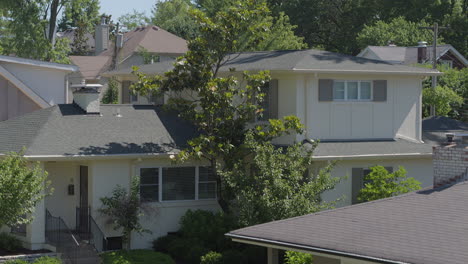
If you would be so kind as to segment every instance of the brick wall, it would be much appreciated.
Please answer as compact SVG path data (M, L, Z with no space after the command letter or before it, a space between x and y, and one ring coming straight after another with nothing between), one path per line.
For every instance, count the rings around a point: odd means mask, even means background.
M468 167L468 145L464 144L457 144L453 144L447 145L437 146L433 148L434 185L434 187L439 187L446 184L455 183L464 180L468 180L468 175L467 171Z

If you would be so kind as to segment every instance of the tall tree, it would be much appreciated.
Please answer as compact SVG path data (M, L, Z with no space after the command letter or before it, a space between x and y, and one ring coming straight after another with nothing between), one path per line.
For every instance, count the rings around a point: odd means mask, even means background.
M54 39L54 34L49 34L51 29L51 24L55 25L56 12L59 12L62 1L56 2L56 0L32 0L30 1L23 0L19 1L7 1L2 3L7 12L6 27L8 34L2 40L0 44L4 54L14 54L17 56L35 59L44 60L67 63L67 60L63 59L67 57L69 50L67 45L63 45L63 41L56 47Z
M418 41L425 41L428 43L432 43L433 37L433 33L425 29L420 29L419 26L430 26L429 24L423 21L417 23L405 20L403 17L399 17L392 20L388 23L380 21L372 25L366 25L362 31L357 34L357 41L360 48L364 48L369 45L384 46L388 45L391 42L398 46L413 46L417 45ZM438 41L442 43L443 39L439 37Z
M64 7L64 11L61 19L59 23L59 30L64 31L67 29L79 27L85 27L85 31L93 34L95 27L100 21L100 16L99 12L100 8L100 0L66 0Z
M136 27L143 26L150 24L150 20L145 14L145 12L138 12L137 10L133 9L133 11L125 14L119 17L118 21L122 28L122 31L129 31L135 29Z
M191 121L202 133L188 142L190 147L178 154L180 160L195 158L203 159L209 162L217 183L218 202L224 211L229 211L228 201L232 198L229 194L225 180L218 172L232 166L236 158L245 156L242 146L250 121L257 115L261 115L263 110L260 103L263 99L262 88L269 79L269 72L261 72L254 74L244 73L242 81L245 85L239 86L239 80L233 75L221 77L218 70L226 63L227 54L234 51L251 50L264 40L273 25L257 18L269 12L266 4L253 0L239 2L225 11L220 11L212 18L207 17L202 11L192 10L200 28L200 37L189 41L189 51L175 65L174 69L161 76L147 76L138 72L139 81L132 88L143 95L158 93L172 93L172 98L170 104L180 112L181 117ZM302 132L302 126L297 117L285 117L284 120L270 120L269 124L259 125L255 130L256 139L266 141L288 132ZM186 100L182 95L187 93L199 95L197 100ZM246 38L246 32L251 32L250 37Z
M152 19L152 23L178 36L187 40L193 39L198 36L199 32L197 24L195 20L189 13L189 11L193 6L190 0L169 0L164 2L160 1L156 3L154 8L152 11L153 16Z
M196 22L189 12L191 8L195 8L203 12L207 17L211 18L220 12L228 12L229 9L236 9L237 2L233 0L211 1L213 0L197 0L194 5L188 0L170 0L165 2L160 2L156 5L153 22L175 34L187 39L192 39L200 35L199 29ZM291 25L288 17L283 12L274 17L268 8L265 1L257 1L266 7L263 13L256 17L254 24L265 24L269 31L264 36L264 40L251 50L273 50L296 49L306 48L307 46L301 37L297 37L294 33L295 26ZM253 31L247 31L242 37L246 39L239 38L239 41L245 42L247 38L251 38Z

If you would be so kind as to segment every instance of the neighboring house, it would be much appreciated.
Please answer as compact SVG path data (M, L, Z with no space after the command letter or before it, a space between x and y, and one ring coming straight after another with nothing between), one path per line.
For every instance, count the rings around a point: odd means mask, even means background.
M6 120L12 118L37 110L49 107L53 105L60 104L69 103L68 96L68 78L70 73L77 71L76 66L47 62L8 56L4 56L0 55L0 121Z
M100 197L109 196L117 184L128 187L132 176L141 176L141 196L156 213L142 219L144 227L149 228L154 234L132 235L133 248L150 248L152 239L178 230L179 218L189 209L217 210L216 183L202 162L172 163L170 156L177 153L195 133L194 129L174 115L160 111L162 107L151 105L99 105L99 86L88 85L74 92L74 105L59 105L32 113L16 119L0 123L0 153L20 150L24 145L27 149L24 155L31 160L39 161L48 174L56 191L37 207L36 217L24 239L37 248L45 242L44 222L47 218L46 209L52 215L61 217L71 229L86 229L79 217L90 208L92 217L108 241L118 241L120 234L97 211L101 206ZM268 110L262 120L290 115L297 115L306 126L304 134L286 136L273 142L283 145L315 139L322 140L314 156L318 163L340 160L332 176L339 177L349 176L324 198L331 199L345 195L344 204L349 204L357 182L361 183L364 169L375 164L395 168L403 164L408 171L408 175L416 178L428 187L432 182L432 145L422 143L421 99L422 79L427 76L441 74L431 69L418 68L315 50L275 51L232 54L222 69L222 74L229 74L234 67L239 77L243 71L271 70L272 79L264 89L268 96L264 106ZM173 64L161 62L141 67L165 71ZM108 73L122 81L125 77Z
M339 160L332 173L336 177L349 177L340 182L334 190L324 194L324 199L331 200L342 198L339 205L345 205L356 202L357 193L362 187L363 178L371 166L380 165L396 171L400 165L406 168L409 176L421 181L423 186L430 186L432 182L432 144L424 144L422 135L421 104L422 79L430 75L441 74L430 69L393 64L386 62L315 50L299 50L297 51L274 51L231 54L221 69L221 74L230 74L232 68L239 74L244 71L270 70L272 78L266 104L267 116L273 118L296 114L306 126L305 134L288 136L276 141L277 144L290 144L295 141L307 144L310 139L321 141L314 154L316 169L333 160ZM122 101L126 103L133 101L128 88L136 78L130 68L103 73L106 77L115 76L122 84ZM173 68L171 61L141 66L140 71L147 74L161 74Z
M79 66L79 72L73 75L70 79L71 84L80 84L83 78L88 83L98 83L104 85L103 90L106 91L107 78L101 78L101 73L115 69L125 68L163 61L174 61L176 57L183 55L188 51L187 42L183 39L172 34L157 26L151 26L139 27L131 31L121 34L117 34L115 42L110 39L110 27L103 18L100 24L96 26L96 38L87 35L91 54L88 56L71 56L70 58L75 65ZM74 30L69 30L58 34L59 36L66 37L73 41Z
M433 46L427 46L427 42L418 42L419 46L410 47L388 46L369 46L360 52L357 56L365 58L385 61L397 64L412 65L417 64L432 63L434 57ZM446 64L451 68L457 68L459 69L468 67L468 60L452 46L448 44L444 45L438 45L436 48L436 57L438 64Z
M249 227L231 232L227 234L233 241L267 247L269 255L269 264L278 264L278 250L291 250L313 254L314 264L354 264L387 263L438 264L442 263L461 264L467 263L468 255L468 213L466 209L468 202L468 162L465 144L439 146L434 149L434 183L436 187L399 196L282 220Z

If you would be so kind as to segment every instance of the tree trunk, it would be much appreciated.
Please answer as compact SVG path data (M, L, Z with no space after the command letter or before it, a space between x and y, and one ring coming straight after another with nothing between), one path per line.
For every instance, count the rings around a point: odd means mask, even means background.
M47 36L50 43L51 43L52 47L54 47L55 43L55 34L56 24L58 13L58 9L60 0L52 0L50 11L49 28L48 36Z
M216 166L216 162L215 160L211 160L210 162L212 171L215 176L217 184L216 183L217 191L216 189L217 195L217 200L219 205L224 213L229 213L229 207L228 203L224 198L222 190L222 181L221 177L217 172Z

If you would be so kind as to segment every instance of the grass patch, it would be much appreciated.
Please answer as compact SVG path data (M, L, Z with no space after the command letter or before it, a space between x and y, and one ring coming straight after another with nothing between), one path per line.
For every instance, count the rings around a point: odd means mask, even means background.
M101 257L104 264L144 264L148 263L161 264L175 264L174 260L169 256L165 254L159 252L155 252L151 250L132 250L128 251L122 250L120 251L110 252L102 254Z

